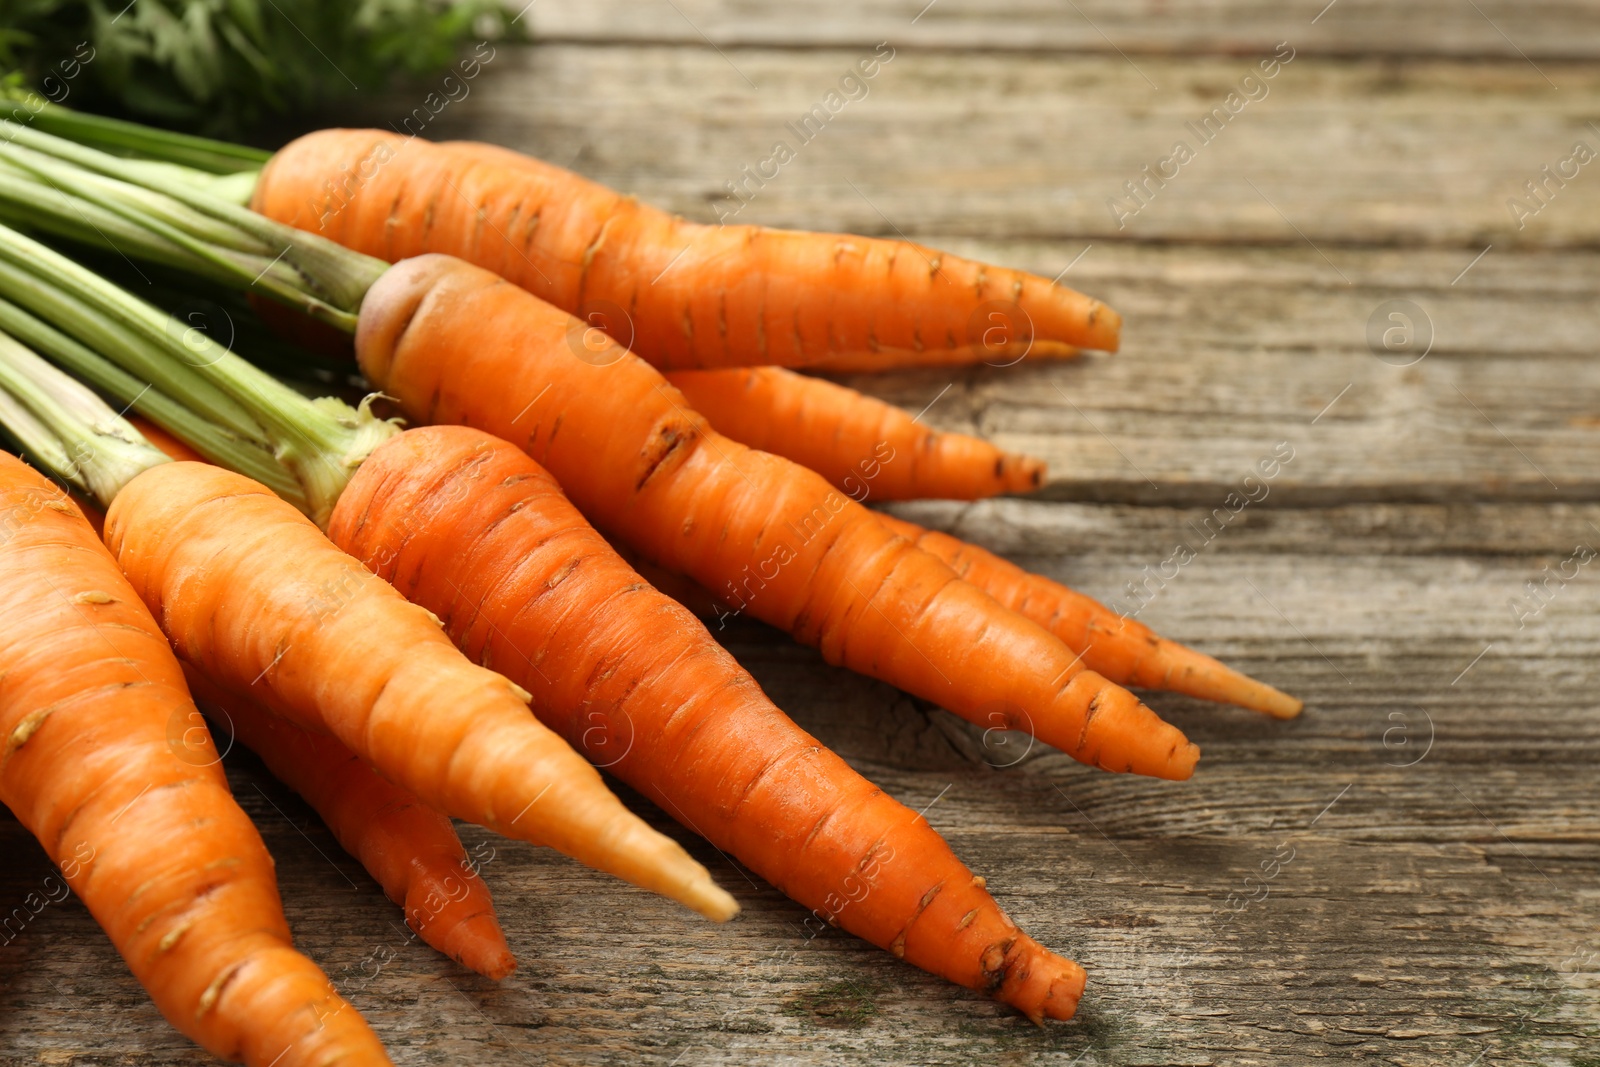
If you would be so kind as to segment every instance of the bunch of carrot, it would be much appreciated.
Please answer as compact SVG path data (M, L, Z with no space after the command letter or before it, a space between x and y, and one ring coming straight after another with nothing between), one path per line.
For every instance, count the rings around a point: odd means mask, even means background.
M411 430L329 397L310 400L203 337L175 340L162 313L26 234L0 227L1 421L36 461L107 509L102 561L127 576L108 597L171 642L160 684L181 709L197 696L317 808L432 945L496 978L514 965L484 889L444 814L547 845L723 920L737 909L695 862L624 810L578 753L589 756L823 919L1039 1020L1073 1015L1085 975L1020 931L926 822L863 779L786 717L677 599L770 622L839 663L933 700L981 726L1021 729L1090 765L1180 780L1192 774L1199 750L1123 686L1169 689L1291 717L1300 703L984 550L861 506L864 480L878 499L975 498L1039 487L1044 465L963 435L934 433L890 406L794 370L935 365L1116 347L1119 318L1102 303L1042 279L895 241L685 223L535 160L486 145L436 145L377 132L330 130L297 140L242 182L161 162L174 137L51 109L34 128L5 124L0 146L0 217L272 299L296 336L352 345L366 380L397 403ZM247 962L222 933L208 939L211 981L151 969L138 932L95 911L172 1020L216 1052L254 1062L316 1062L331 1056L295 1027L334 995L314 986L211 1031L200 1025ZM58 808L61 768L12 784L9 741L0 795L48 845L66 839L35 807ZM0 726L29 744L43 704L0 683ZM120 159L40 131L52 129L149 157ZM73 695L98 692L92 673L55 665ZM30 655L20 634L0 646L0 671ZM353 1030L339 1052L359 1062L376 1055ZM105 747L108 733L82 730L61 743ZM198 907L175 889L171 923ZM53 561L69 590L80 563ZM206 160L206 142L191 142L183 159ZM122 421L101 394L141 417Z

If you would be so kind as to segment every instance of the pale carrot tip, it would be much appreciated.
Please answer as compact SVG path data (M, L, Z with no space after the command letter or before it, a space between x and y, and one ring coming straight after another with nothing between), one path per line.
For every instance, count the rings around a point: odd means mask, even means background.
M675 899L702 915L717 922L727 922L739 914L740 907L731 895L712 882L707 875L705 879L688 885Z
M1296 717L1303 710L1303 702L1231 668L1211 657L1164 639L1160 639L1154 664L1164 677L1158 687L1203 699L1230 704L1284 719Z

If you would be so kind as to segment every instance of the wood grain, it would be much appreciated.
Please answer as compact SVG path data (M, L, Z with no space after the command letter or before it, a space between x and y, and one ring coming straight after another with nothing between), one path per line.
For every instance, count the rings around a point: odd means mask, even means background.
M1264 0L1219 0L1178 6L1157 0L1078 0L1074 4L1042 0L870 0L794 5L735 0L693 0L640 4L616 0L546 3L531 6L525 15L536 37L597 44L670 42L692 46L802 48L872 45L883 39L921 49L1128 54L1248 53L1267 49L1287 38L1320 55L1447 55L1503 58L1593 58L1597 44L1590 30L1599 9L1591 2L1552 0L1530 3L1481 0L1470 6L1435 0L1399 5L1370 0L1347 0L1275 3Z
M1123 353L1069 364L848 379L947 428L972 430L1049 457L1055 478L1041 499L899 505L900 514L949 530L1111 602L1185 542L1198 554L1139 608L1141 620L1307 699L1307 713L1291 723L1157 693L1149 701L1203 746L1200 773L1185 785L1099 774L822 663L768 628L740 623L718 634L795 719L939 828L1028 931L1090 968L1090 991L1077 1022L1042 1029L835 931L807 940L800 910L625 790L623 795L708 864L746 910L719 928L545 852L462 827L464 839L496 849L486 871L522 970L496 988L411 940L398 915L309 812L248 757L229 760L236 792L269 841L297 937L373 1022L401 1063L720 1064L1275 1064L1355 1061L1444 1067L1600 1064L1600 795L1593 784L1600 759L1600 560L1529 607L1525 589L1599 536L1600 374L1594 367L1600 178L1586 170L1519 232L1503 200L1600 117L1589 4L1387 4L1267 5L940 0L911 25L922 2L788 5L681 0L633 5L542 1L527 14L546 45L500 51L466 101L441 113L428 135L488 138L526 149L700 219L728 181L878 39L903 46L873 85L739 214L740 221L897 233L1054 276L1108 299L1129 321ZM160 1019L82 907L71 900L34 915L0 950L0 1063L181 1064L209 1062ZM1120 232L1102 202L1280 39L1300 50L1271 89ZM1373 354L1367 322L1388 300L1412 300L1432 323L1433 347L1411 367ZM0 815L0 918L51 874L41 850ZM1252 465L1282 440L1296 449L1264 497L1201 534ZM395 123L420 101L421 85L361 103L342 122Z
M790 129L874 49L788 50L554 45L500 49L467 99L407 127L431 138L486 137L575 169L692 218L880 234L1077 239L1081 239L1318 245L1338 264L1337 245L1451 246L1474 254L1486 245L1595 248L1600 240L1600 162L1580 167L1521 228L1506 201L1527 196L1523 184L1562 162L1578 140L1600 152L1600 69L1590 63L1491 63L1436 59L1331 59L1299 54L1205 144L1187 127L1221 105L1272 49L1237 57L1123 57L901 51L808 141ZM1169 157L1180 140L1196 154L1132 217L1118 217L1107 205L1149 166ZM422 85L357 110L351 121L399 127L435 86ZM781 140L795 155L739 207L726 186L771 156ZM693 125L662 120L691 112Z

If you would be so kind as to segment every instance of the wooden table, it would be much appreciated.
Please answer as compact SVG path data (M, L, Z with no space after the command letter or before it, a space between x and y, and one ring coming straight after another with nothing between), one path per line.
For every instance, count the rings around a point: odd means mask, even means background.
M944 833L1024 928L1089 968L1090 990L1076 1022L1041 1028L836 931L807 941L800 909L630 795L710 866L746 911L720 928L553 855L463 828L468 845L494 849L487 872L522 970L496 987L413 942L394 909L303 805L247 758L231 762L236 791L277 856L286 906L302 947L335 977L404 1063L886 1063L1238 1064L1365 1060L1405 1065L1600 1064L1599 563L1566 563L1600 547L1599 162L1528 200L1522 184L1600 140L1595 3L1446 2L1220 0L1202 7L1100 0L880 0L795 4L700 0L544 0L528 12L540 45L498 48L466 98L428 120L427 136L488 138L538 154L698 219L734 208L723 184L771 155L774 142L883 40L894 56L740 211L738 221L902 235L1056 277L1106 299L1128 318L1123 353L1069 364L898 374L853 383L952 427L1048 457L1054 480L1037 499L902 509L1108 600L1188 543L1199 553L1142 608L1141 619L1307 699L1304 718L1288 724L1164 694L1151 703L1205 747L1199 774L1184 786L1099 773L1010 739L1009 746L883 685L841 672L764 628L729 630L726 640L782 707ZM0 1062L186 1064L208 1060L162 1021L79 903L51 904L0 951ZM0 821L0 906L11 910L52 873L38 846L10 819ZM1293 449L1271 489L1204 544L1198 529L1263 455ZM347 121L399 124L430 84L361 101ZM1123 189L1184 140L1194 156L1139 203ZM1188 129L1233 91L1245 101L1206 143ZM1239 85L1266 57L1293 53L1272 78Z

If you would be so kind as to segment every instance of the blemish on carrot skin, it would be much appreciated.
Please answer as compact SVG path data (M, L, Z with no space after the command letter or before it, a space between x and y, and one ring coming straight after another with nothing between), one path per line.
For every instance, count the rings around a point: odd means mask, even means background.
M225 988L239 973L245 965L245 961L241 961L226 970L213 981L202 994L199 999L195 1015L198 1020L211 1012L220 998Z
M96 590L78 593L72 597L72 602L81 605L89 604L102 605L116 602L115 598L106 592Z
M980 909L975 908L965 914L959 922L957 927L957 931L966 929L973 921L978 914Z
M1089 700L1076 748L1076 751L1081 751L1086 740L1090 725L1098 710L1101 695L1098 693Z
M156 953L164 953L170 951L178 943L191 927L192 922L183 922L162 936L157 945Z
M554 589L559 585L575 571L581 562L579 559L572 559L555 572L546 582L546 589Z
M1004 983L1009 969L1007 954L1015 940L991 944L980 957L980 966L985 975L984 992L991 994L998 990Z
M6 742L4 759L0 759L0 767L18 749L25 745L53 712L54 708L43 708L35 711L24 717L13 730Z
M979 875L975 875L972 880L971 885L976 888L985 889L987 884L985 876Z

